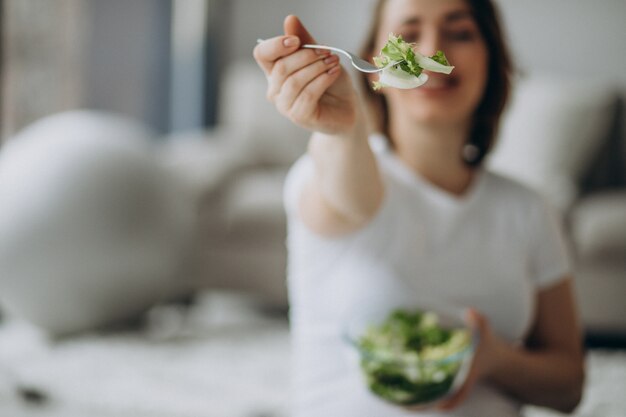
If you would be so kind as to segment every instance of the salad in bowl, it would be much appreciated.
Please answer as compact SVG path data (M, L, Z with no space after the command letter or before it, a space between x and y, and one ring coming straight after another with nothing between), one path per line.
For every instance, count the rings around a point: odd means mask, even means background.
M477 340L476 334L459 318L416 309L396 309L381 319L370 319L351 324L346 332L346 341L358 352L360 366L365 382L372 393L387 401L404 406L421 406L428 407L454 393L465 381L472 361Z

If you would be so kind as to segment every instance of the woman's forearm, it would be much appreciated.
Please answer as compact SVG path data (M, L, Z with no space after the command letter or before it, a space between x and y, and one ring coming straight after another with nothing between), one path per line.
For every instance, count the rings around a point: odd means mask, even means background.
M525 402L536 405L549 407L564 412L570 412L577 406L581 399L584 376L583 360L577 355L564 353L560 351L539 350L534 351L502 344L494 353L494 365L487 378L507 392Z
M383 185L379 170L373 153L369 145L364 123L358 123L353 132L349 134L340 136L315 133L311 139L309 146L309 153L315 162L316 170L312 194L318 198L339 216L356 225L363 223L373 216L379 207L383 197Z

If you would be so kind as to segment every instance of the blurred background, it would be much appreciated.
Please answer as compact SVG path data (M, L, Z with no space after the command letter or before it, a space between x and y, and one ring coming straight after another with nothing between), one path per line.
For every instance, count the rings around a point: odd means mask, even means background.
M371 13L372 0L361 2L323 0L313 3L301 1L267 0L256 2L245 0L145 0L100 2L93 0L18 1L4 0L3 5L3 138L39 117L61 110L82 107L119 111L144 121L161 132L215 124L218 108L219 81L229 64L240 61L252 61L251 52L257 38L274 36L281 30L283 15L290 13L300 15L319 41L357 51ZM499 0L500 7L519 68L525 73L549 72L589 79L600 78L623 88L626 78L623 70L626 58L619 52L624 38L623 21L625 13L623 3L617 0L603 0L601 6L583 1L568 2L565 8L560 0L534 1L522 5L512 0Z
M319 42L357 51L369 23L373 1L211 0L0 0L0 318L0 415L83 416L286 416L288 399L288 343L285 232L281 187L288 168L305 149L308 134L284 121L265 100L265 78L251 58L256 39L279 35L285 15L298 14ZM577 295L589 353L587 395L576 416L625 416L626 404L618 393L626 387L626 150L626 53L626 1L497 0L516 62L516 89L488 166L540 190L562 213L574 260ZM554 415L537 408L526 408L526 416Z

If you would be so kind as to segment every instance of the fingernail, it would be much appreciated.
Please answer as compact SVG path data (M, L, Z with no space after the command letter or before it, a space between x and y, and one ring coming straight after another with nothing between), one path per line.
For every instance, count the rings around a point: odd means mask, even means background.
M338 59L339 58L335 55L331 55L323 60L325 64L331 64L337 61Z
M285 38L283 41L284 46L286 47L290 47L297 46L299 43L299 38L294 36L292 36Z
M328 55L330 52L326 50L320 49L315 49L314 52L318 55L322 56L323 55Z
M327 73L331 75L336 73L340 70L340 66L338 64L327 71Z

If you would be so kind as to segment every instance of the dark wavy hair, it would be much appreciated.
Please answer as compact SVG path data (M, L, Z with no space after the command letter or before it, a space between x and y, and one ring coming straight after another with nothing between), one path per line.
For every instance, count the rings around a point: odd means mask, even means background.
M473 125L466 143L463 149L461 157L469 166L479 166L494 144L501 116L510 94L513 66L509 50L505 42L499 19L499 14L491 0L467 0L472 10L472 14L487 47L489 53L488 72L488 79L483 96L475 111ZM383 95L373 92L368 77L364 73L362 80L364 87L365 98L374 109L381 112L381 118L378 129L388 137L390 141L388 107L386 99ZM369 32L359 54L365 59L369 59L378 53L374 50L378 33L380 28L382 13L386 0L378 0L375 6L373 19Z

